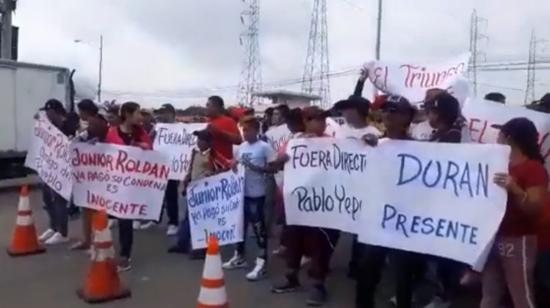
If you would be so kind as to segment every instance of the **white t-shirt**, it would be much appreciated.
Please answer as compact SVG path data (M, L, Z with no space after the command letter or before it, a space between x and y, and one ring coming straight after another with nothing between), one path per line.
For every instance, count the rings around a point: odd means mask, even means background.
M416 140L419 141L425 141L430 140L431 137L434 131L434 130L429 123L430 122L426 120L426 121L411 125L409 132L411 137Z
M277 154L270 145L263 141L259 140L251 144L245 141L237 148L237 161L242 162L247 161L251 164L260 167L266 167L268 163L275 161L277 158ZM266 176L265 174L253 171L248 168L245 168L244 193L246 197L263 197L266 193Z
M378 129L373 126L368 125L368 126L358 129L351 126L347 124L343 124L340 128L336 133L335 138L342 139L346 139L350 138L355 139L360 139L364 136L368 134L371 134L380 137L383 135Z

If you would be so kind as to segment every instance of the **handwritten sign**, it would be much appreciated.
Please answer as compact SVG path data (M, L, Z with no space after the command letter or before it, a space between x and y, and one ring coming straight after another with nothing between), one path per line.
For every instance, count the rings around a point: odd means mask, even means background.
M69 150L70 142L67 137L48 120L44 114L41 114L34 124L33 133L31 139L31 144L26 157L25 166L35 170L43 181L52 189L66 200L70 199L72 188L71 175L70 152Z
M81 143L75 143L71 149L73 170L73 194L75 205L100 210L106 210L108 214L119 218L130 219L157 220L160 216L164 196L170 171L169 158L165 155L155 151L146 151L133 147L105 144L92 145Z
M461 82L461 85L457 87L456 91L463 91L464 84L461 80L453 78L464 74L468 68L469 52L460 56L441 63L424 64L409 62L393 63L382 61L375 61L369 62L366 66L369 71L369 78L375 87L381 91L389 94L405 96L412 103L418 103L424 100L426 90L433 88L440 88L445 89L453 87L453 81Z
M281 125L274 127L270 127L268 131L267 131L265 135L267 139L267 141L276 152L279 152L281 148L288 140L291 134L291 133L286 124L285 125Z
M170 156L171 168L170 179L181 180L185 177L188 172L190 166L192 150L196 144L196 136L193 135L193 132L207 128L205 123L196 123L190 124L180 123L168 124L160 123L155 126L156 135L153 146L155 150L166 154Z
M391 140L379 145L368 160L377 162L369 164L362 185L368 196L367 203L362 210L361 222L358 226L359 240L364 243L439 256L456 260L480 268L484 267L487 246L491 243L505 213L507 197L505 190L493 183L492 179L495 173L502 172L507 173L510 147L498 145L424 143Z
M207 247L207 236L214 235L218 240L220 245L226 245L243 241L243 230L244 212L243 208L244 196L244 169L241 169L236 173L232 170L209 177L190 183L187 192L187 201L192 243L193 250Z
M542 154L546 161L546 168L550 173L550 116L544 113L530 110L520 106L511 106L483 100L479 99L472 99L467 101L462 111L468 122L468 128L473 142L482 143L496 143L499 131L491 126L495 124L504 124L508 121L514 118L523 117L530 119L535 125L539 133L539 142Z
M364 194L365 188L365 174L367 170L367 162L370 161L369 148L361 141L349 139L316 138L314 139L291 139L287 148L287 154L289 158L284 170L284 200L287 223L291 225L300 225L321 227L337 229L354 233L368 196Z

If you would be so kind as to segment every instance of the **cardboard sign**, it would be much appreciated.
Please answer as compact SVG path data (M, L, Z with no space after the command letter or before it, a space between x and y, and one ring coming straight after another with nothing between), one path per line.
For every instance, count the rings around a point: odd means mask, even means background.
M314 139L291 139L287 148L289 159L284 169L284 201L287 224L292 225L300 225L330 228L355 233L356 225L360 218L362 209L366 206L368 196L364 193L366 188L365 179L369 157L369 148L362 141L350 139L316 138Z
M539 142L542 154L546 161L546 168L550 174L550 115L545 113L535 111L519 106L511 106L479 99L472 99L467 101L462 111L468 122L468 127L473 142L482 143L496 143L499 131L491 126L495 124L504 124L508 121L514 118L523 117L530 119L535 125L539 133Z
M45 114L40 114L38 119L35 122L30 146L25 161L26 166L36 171L42 180L52 189L66 200L70 200L72 188L71 176L70 143L68 138L46 118Z
M193 132L207 128L205 123L195 123L191 124L179 123L168 124L160 123L155 125L155 130L156 134L154 139L153 148L157 151L167 154L170 158L171 166L170 179L179 180L184 179L187 174L190 167L192 150L196 144L196 136L193 135Z
M71 149L71 154L73 169L73 194L75 205L100 210L106 210L108 214L119 218L128 219L159 220L165 192L170 171L169 157L159 152L153 151L146 151L133 147L105 144L92 145L83 143L74 143Z
M439 63L435 63L423 64L411 62L397 62L375 61L369 62L366 66L369 71L369 78L375 87L384 93L406 97L412 103L419 103L423 101L427 90L433 88L447 89L451 92L455 92L464 91L464 80L456 78L465 73L467 69L470 55L467 53L453 59ZM454 93L455 97L461 97L465 94ZM455 83L460 83L455 89L451 89Z
M207 242L208 236L213 235L218 239L220 245L224 245L231 244L243 241L243 230L244 212L243 208L244 196L244 169L241 169L236 173L232 170L192 182L187 189L187 202L193 250L207 247Z
M491 245L506 210L507 194L505 190L493 183L494 173L507 173L510 147L500 145L454 144L428 143L389 140L379 145L368 159L377 163L368 164L363 185L367 195L366 204L362 210L361 222L358 226L359 241L365 243L444 257L472 265L476 269L482 268L486 260L487 247Z

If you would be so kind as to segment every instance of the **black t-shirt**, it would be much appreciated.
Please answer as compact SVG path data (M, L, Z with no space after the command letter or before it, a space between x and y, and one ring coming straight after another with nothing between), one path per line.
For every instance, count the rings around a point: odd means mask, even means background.
M438 142L451 143L461 143L462 139L462 133L460 129L456 128L453 128L449 130L444 132L435 132L434 137L433 136L432 141Z
M134 139L134 134L132 133L126 133L121 130L119 126L118 129L117 127L118 133L121 138L126 145L130 145L133 143Z

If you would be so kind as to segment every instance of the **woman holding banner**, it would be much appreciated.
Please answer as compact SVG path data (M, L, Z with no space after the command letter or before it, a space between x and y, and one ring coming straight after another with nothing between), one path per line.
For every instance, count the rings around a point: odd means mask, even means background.
M152 143L149 136L141 125L142 121L142 117L140 109L140 105L134 102L125 102L120 109L120 117L121 121L120 125L111 127L108 132L106 138L106 143L138 147L145 150L152 150ZM127 271L131 269L131 253L133 242L133 225L132 220L124 219L119 219L119 232L120 258L118 268L119 271Z
M494 182L508 191L508 201L505 214L495 240L494 248L488 259L486 266L483 272L483 294L480 308L499 308L507 289L511 296L514 307L535 307L534 292L534 269L537 252L537 235L536 223L546 197L549 180L538 143L538 133L534 124L526 118L515 118L502 125L492 126L501 130L497 142L511 146L509 174L495 174Z

